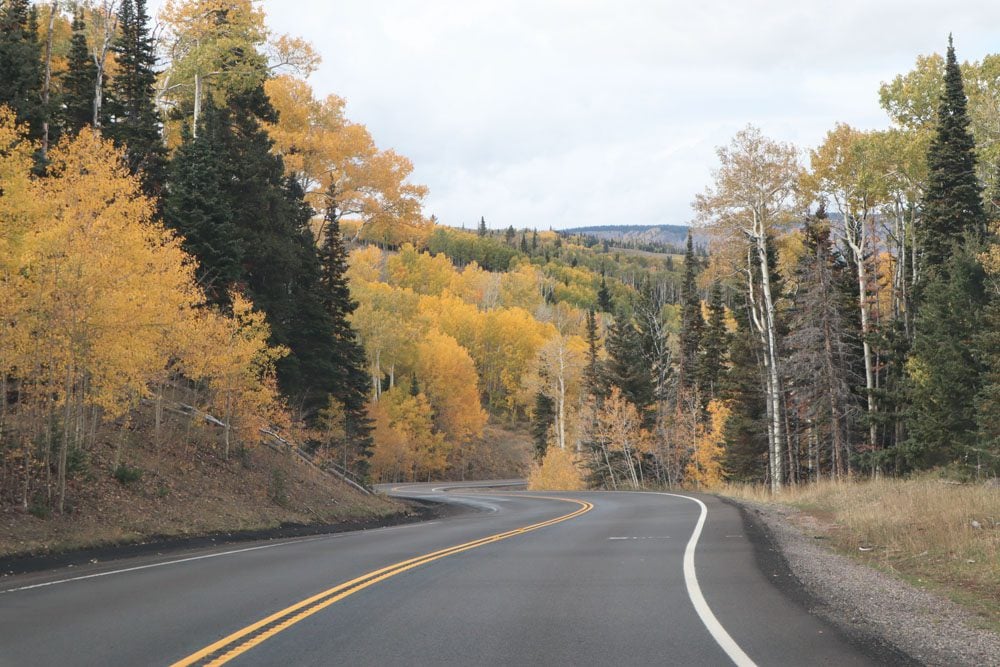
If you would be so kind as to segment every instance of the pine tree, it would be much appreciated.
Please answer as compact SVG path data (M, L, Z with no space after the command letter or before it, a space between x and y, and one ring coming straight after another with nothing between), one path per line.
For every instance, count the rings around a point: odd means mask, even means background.
M233 218L233 204L229 190L231 181L225 161L229 139L218 110L210 101L203 112L201 131L196 139L190 131L184 132L181 146L177 149L168 174L169 188L164 205L164 220L167 225L177 230L183 238L184 249L198 261L197 277L210 302L219 305L228 305L228 290L241 278L244 255L244 243Z
M852 343L849 339L849 314L855 310L841 299L838 280L847 270L847 265L831 246L829 230L822 210L815 218L808 221L803 230L805 251L796 268L798 282L789 323L790 332L785 338L788 354L783 366L792 404L789 411L796 411L808 431L803 437L809 443L808 456L814 475L826 470L836 477L847 473L852 449L850 443L851 417L856 411L852 389L859 379L851 373L855 360L851 360Z
M481 217L477 231L478 237L485 237L487 234L487 229L484 217Z
M709 316L702 338L702 346L703 352L699 368L698 381L701 394L705 403L717 397L720 388L719 383L725 367L728 344L728 334L725 322L725 310L721 283L715 282L712 287L709 304Z
M949 36L944 79L944 90L940 102L936 132L928 151L929 179L922 205L922 215L919 222L918 235L923 255L923 274L926 278L951 255L954 245L960 242L967 232L980 239L985 231L985 215L982 202L982 191L975 172L975 147L967 111L967 100L951 37Z
M531 244L531 250L533 251L537 250L538 244L538 234L537 229L534 229Z
M916 316L916 336L908 365L912 398L909 425L909 438L905 444L905 459L912 467L925 468L955 462L974 466L978 435L975 406L983 381L984 368L977 354L976 340L984 329L985 294L983 269L976 256L964 245L956 245L952 254L922 289L922 302Z
M597 305L600 312L606 313L610 313L613 308L611 297L607 285L606 276L602 273L601 283L597 295Z
M958 461L968 464L976 446L977 428L974 405L983 381L983 367L976 353L976 343L982 329L987 302L984 269L977 255L983 250L985 219L980 188L975 175L975 148L969 127L964 90L953 47L949 38L944 91L940 102L937 130L928 152L929 177L919 230L924 262L915 291L915 334L908 366L912 400L909 423L909 436L904 446L905 459L912 466L923 467Z
M704 326L700 297L695 283L697 263L693 248L693 239L690 230L687 236L687 246L684 265L684 278L682 290L682 300L678 381L683 388L691 388L696 386L699 370L699 356Z
M535 393L535 403L531 423L531 431L535 449L535 458L540 462L544 457L548 449L549 439L555 420L555 402L541 390Z
M145 0L123 0L118 15L120 33L113 46L113 50L118 68L113 80L106 106L111 122L105 124L105 131L117 146L125 146L127 164L132 172L140 175L145 194L159 199L166 176L166 152L160 133L161 118L155 104L156 62L155 44L150 32Z
M729 353L729 365L721 380L721 396L731 408L731 413L725 427L725 447L724 466L727 478L737 482L758 483L765 481L768 464L768 416L764 386L763 363L757 334L753 331L749 319L749 306L744 302L734 307L733 314L736 324L736 330L730 338Z
M505 232L505 241L507 245L513 245L513 240L515 237L516 233L512 225L510 225Z
M211 135L210 144L216 151L202 162L213 164L208 175L217 170L219 193L189 195L189 206L170 206L170 201L184 188L174 179L169 184L167 223L181 230L205 228L214 234L225 221L234 227L233 235L212 237L229 245L221 249L204 240L194 254L206 276L229 276L235 263L239 270L235 283L224 287L239 286L267 316L273 344L286 346L292 352L278 362L278 378L281 388L308 417L325 406L338 381L333 369L334 342L329 317L321 301L319 258L309 224L312 214L296 181L285 178L282 158L272 152L272 141L261 123L277 121L275 112L261 87L232 95L225 106L213 110L207 99L202 133ZM192 183L198 179L201 167L194 163L184 176ZM227 214L229 220L215 221L218 214ZM202 225L205 218L219 225Z
M618 387L623 397L637 408L641 413L654 403L654 385L648 362L645 356L643 341L640 333L629 319L623 316L617 318L609 331L606 347L609 357L606 367L606 381L608 385Z
M0 5L0 104L12 108L19 121L28 125L30 139L39 139L42 135L42 126L45 114L41 99L42 78L41 49L37 37L37 17L28 0L8 0Z
M72 25L73 34L71 38L67 72L63 80L61 123L63 132L77 134L81 129L92 125L94 117L94 89L97 76L97 69L91 57L86 39L85 26L82 10L77 10L74 14Z
M344 407L347 444L354 449L357 470L363 477L367 472L367 460L371 455L373 444L372 433L373 425L368 413L368 397L369 381L364 350L351 326L349 318L358 305L351 297L347 276L348 259L338 222L335 185L328 190L323 240L319 254L320 268L321 303L328 316L334 344L333 349L332 370L335 382L331 393ZM411 378L411 394L415 396L420 393L415 373Z
M598 357L598 341L596 316L593 309L587 310L586 325L587 356L584 371L584 384L587 395L593 396L599 405L607 395L608 391L604 381L603 367Z
M520 252L525 253L523 254L528 254L529 250L527 240L526 231L522 233L520 241Z

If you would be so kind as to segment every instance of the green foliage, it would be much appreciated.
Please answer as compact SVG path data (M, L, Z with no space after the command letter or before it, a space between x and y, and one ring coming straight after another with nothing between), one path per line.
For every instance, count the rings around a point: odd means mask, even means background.
M119 35L112 46L118 68L110 87L106 108L111 121L104 125L105 133L119 146L124 146L127 164L132 172L140 175L146 196L158 198L162 191L166 177L167 158L160 132L161 117L155 105L156 65L155 43L149 28L149 17L146 11L146 0L123 0L118 13Z
M41 103L42 69L40 59L40 46L37 39L37 22L35 12L28 0L8 0L0 5L0 106L8 106L13 109L18 119L29 125L29 137L35 139L41 137L45 110Z
M697 261L694 254L692 233L688 232L684 267L684 278L682 288L682 301L680 343L680 355L678 367L678 377L681 387L688 388L696 386L699 373L699 353L701 346L704 327L700 296L696 284Z
M126 464L119 464L112 472L112 476L122 485L129 485L139 481L143 477L143 472L140 468L129 466Z
M918 229L918 237L922 247L925 271L931 271L945 262L955 244L968 232L980 237L985 233L985 215L982 204L981 187L976 177L975 146L969 127L966 98L962 78L953 47L949 38L944 78L945 86L940 102L936 132L928 152L929 179L922 204L922 217Z
M720 389L720 382L726 365L729 334L726 329L725 318L725 308L721 283L715 282L712 286L709 303L709 318L705 325L704 333L701 338L702 348L701 358L699 364L698 383L703 400L707 403L717 395Z
M358 305L352 300L347 278L347 255L336 214L336 191L332 185L328 192L324 230L319 253L320 273L319 279L320 301L326 313L333 341L330 363L332 375L339 380L331 386L331 393L344 409L345 439L353 449L351 460L355 461L354 472L364 478L367 473L367 461L371 454L373 425L367 410L369 383L365 353L349 320Z
M271 501L280 506L284 507L288 505L289 500L288 489L289 485L287 472L280 468L272 468L270 472L268 483L268 496Z
M912 399L909 417L909 438L905 445L904 457L911 467L926 468L959 460L971 466L978 439L976 400L983 383L983 366L976 354L977 335L983 330L983 313L985 304L984 271L976 256L979 245L969 242L956 248L955 253L933 274L924 287L922 302L916 321L917 334L907 366Z
M547 451L555 420L555 403L549 396L541 391L535 393L535 400L531 423L531 432L534 444L535 460L542 461Z
M97 77L97 67L90 54L86 38L86 28L82 10L77 10L74 14L72 25L73 34L71 38L67 72L63 80L61 102L62 102L61 125L64 132L76 134L83 128L93 124L95 88Z

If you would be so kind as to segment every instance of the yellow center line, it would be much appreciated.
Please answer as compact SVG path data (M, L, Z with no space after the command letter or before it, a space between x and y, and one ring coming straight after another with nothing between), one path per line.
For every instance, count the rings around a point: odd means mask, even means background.
M249 625L174 663L171 667L188 667L224 650L229 649L204 664L212 666L222 665L304 619L355 593L396 575L425 564L453 555L572 519L591 510L593 505L583 500L545 496L521 496L517 497L541 498L573 503L580 506L575 511L552 519L496 534L402 561L370 572L305 599Z

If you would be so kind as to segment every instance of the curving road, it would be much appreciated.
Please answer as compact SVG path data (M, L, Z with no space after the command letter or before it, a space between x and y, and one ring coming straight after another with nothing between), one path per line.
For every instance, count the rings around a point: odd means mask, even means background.
M542 494L467 485L408 485L391 488L394 495L441 499L466 506L469 511L447 519L381 529L147 557L0 579L0 665L159 665L182 664L285 665L512 665L858 665L885 664L889 658L854 644L810 614L771 582L779 572L760 562L738 510L713 498L657 494L583 492Z

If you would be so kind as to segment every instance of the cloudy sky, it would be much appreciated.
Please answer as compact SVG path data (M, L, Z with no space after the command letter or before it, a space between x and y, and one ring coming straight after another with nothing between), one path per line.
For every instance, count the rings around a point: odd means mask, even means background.
M567 227L598 224L686 224L691 218L690 201L710 180L716 148L749 122L762 128L767 135L806 147L817 144L837 120L867 129L887 126L878 102L878 84L910 69L917 55L943 50L951 30L960 59L977 59L1000 50L1000 0L840 0L836 2L796 0L264 0L270 27L311 40L325 60L311 81L318 94L335 93L347 99L349 117L367 125L381 147L394 149L414 160L414 180L430 187L425 209L447 225L472 224L483 214L491 227Z

